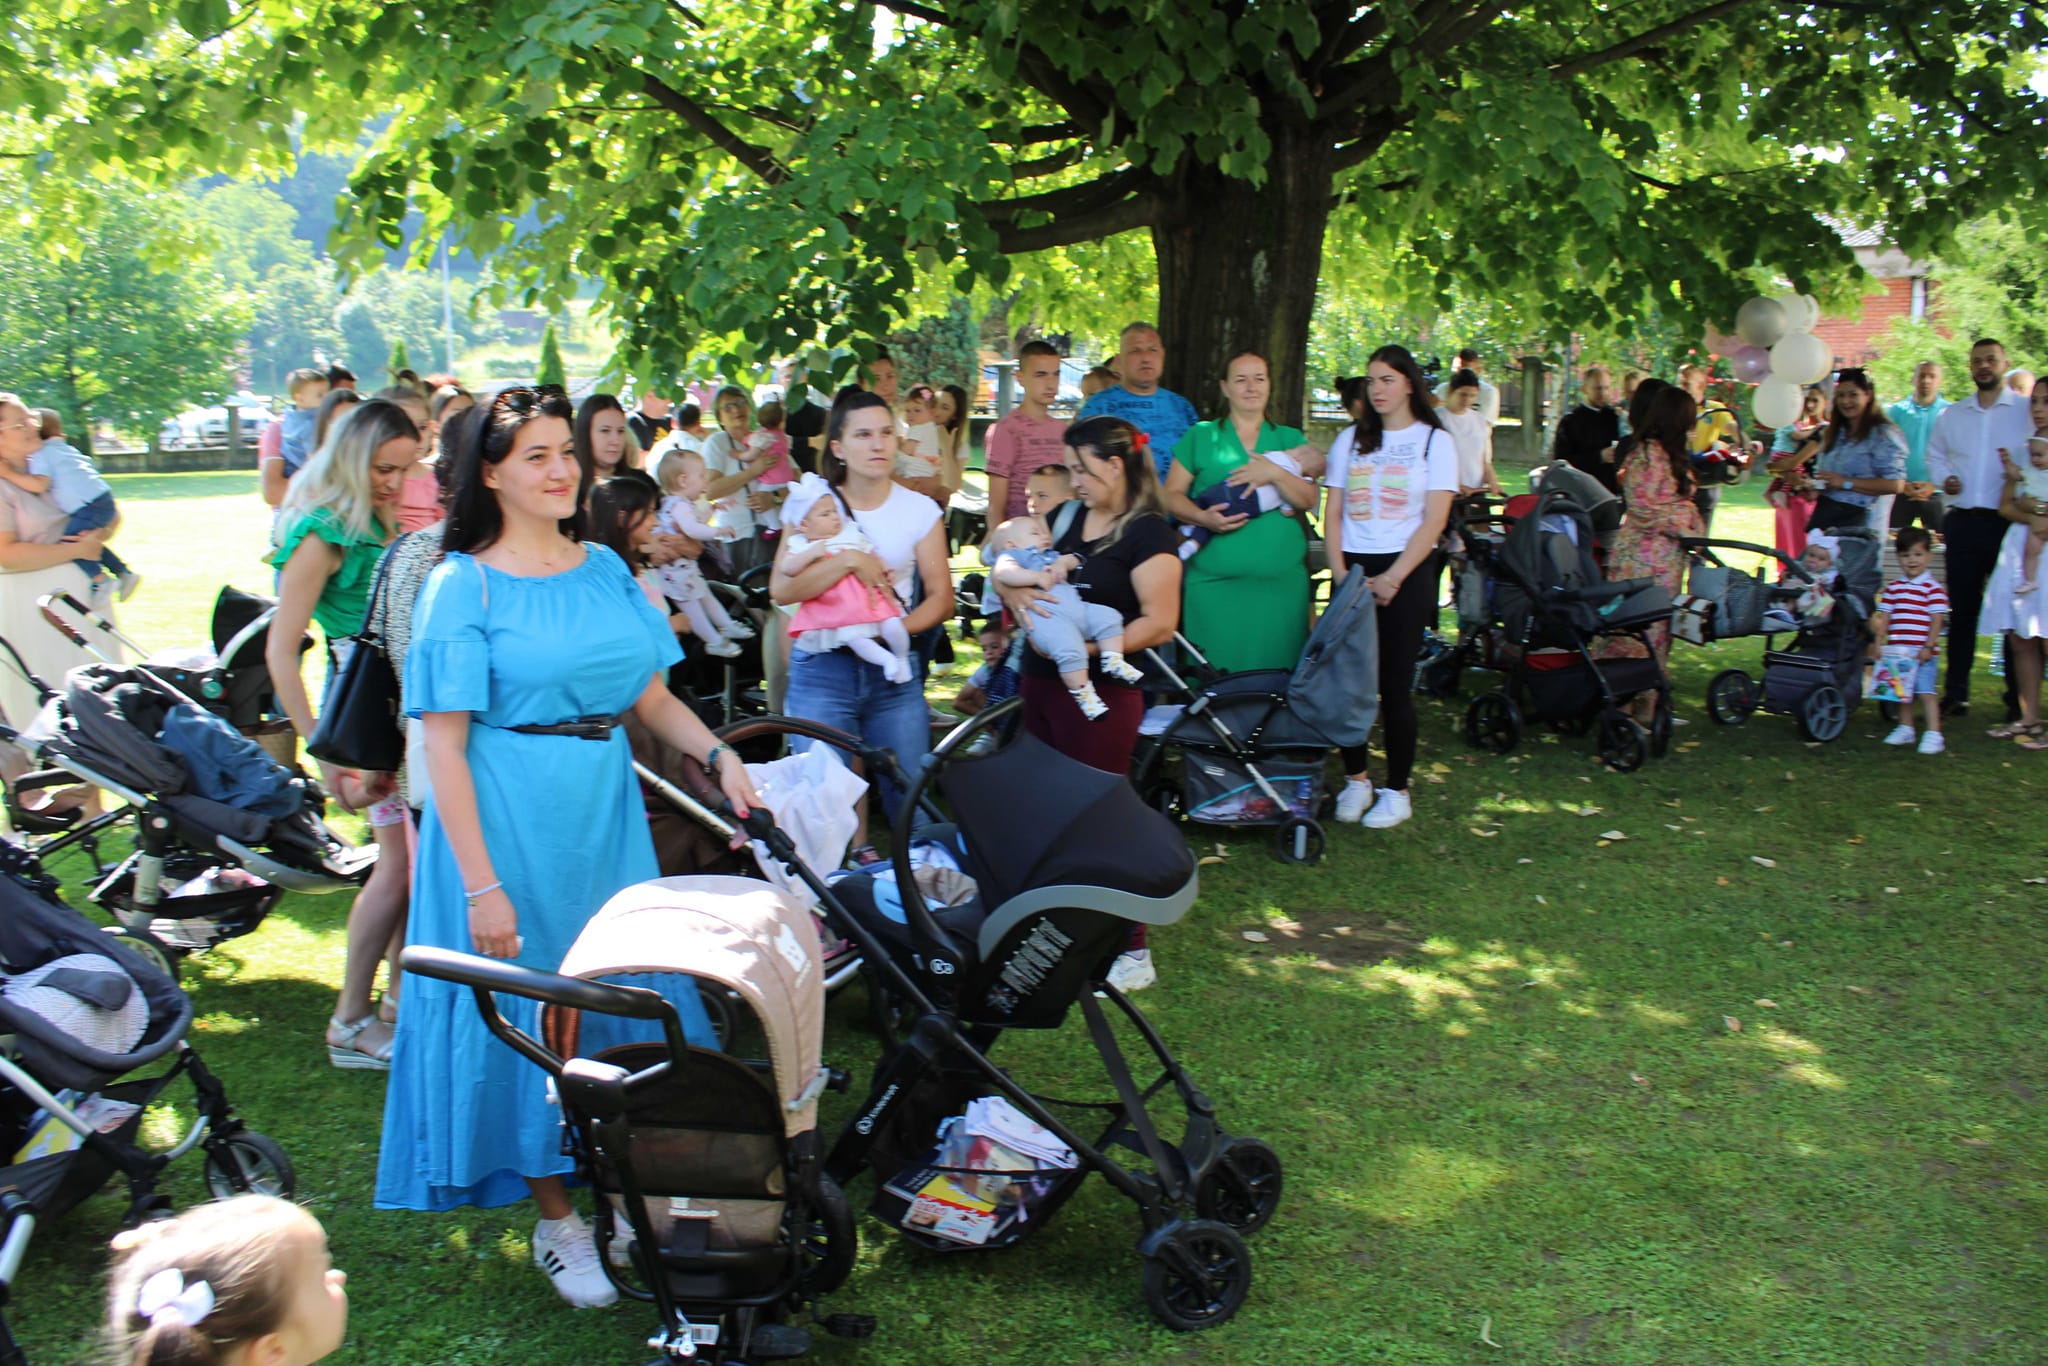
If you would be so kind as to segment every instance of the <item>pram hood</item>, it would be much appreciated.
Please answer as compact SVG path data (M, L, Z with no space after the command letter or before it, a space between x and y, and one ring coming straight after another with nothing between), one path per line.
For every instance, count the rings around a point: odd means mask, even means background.
M1622 498L1592 475L1560 459L1537 471L1538 490L1566 494L1584 511L1591 526L1598 532L1610 532L1621 526L1625 508Z
M49 1088L94 1089L167 1053L182 1040L192 1020L190 1001L172 978L120 944L68 906L42 899L10 877L0 877L0 975L12 978L61 958L92 957L104 967L87 975L106 979L96 984L119 998L140 991L148 1013L141 1039L125 1052L110 1052L89 1045L31 1006L27 1000L0 995L0 1032L13 1036L13 1051L25 1069Z
M1670 615L1673 605L1666 590L1653 584L1625 597L1606 596L1602 605L1595 590L1606 581L1594 552L1595 521L1568 480L1540 488L1533 508L1508 530L1497 558L1505 580L1497 589L1502 621L1511 638L1521 643L1539 643L1532 628L1538 621L1563 628L1581 637L1637 628Z
M813 914L786 894L758 880L721 876L663 878L629 886L610 899L576 938L559 969L562 975L593 979L637 973L679 973L729 988L740 995L762 1023L788 1136L815 1129L820 1082L825 991L818 934ZM543 1030L552 1038L558 1026L552 1018L543 1018ZM547 1006L543 1017L553 1017L563 1007Z

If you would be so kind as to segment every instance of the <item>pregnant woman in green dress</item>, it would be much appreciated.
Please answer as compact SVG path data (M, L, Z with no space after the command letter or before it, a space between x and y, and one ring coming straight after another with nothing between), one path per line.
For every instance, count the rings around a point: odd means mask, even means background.
M1164 492L1173 516L1214 533L1187 563L1182 631L1220 668L1230 671L1293 668L1299 660L1309 628L1310 586L1300 512L1314 505L1321 457L1298 429L1280 426L1265 419L1271 377L1264 357L1246 351L1230 359L1220 387L1230 409L1223 419L1195 424L1176 445ZM1192 496L1227 481L1260 489L1271 487L1294 516L1272 511L1249 517L1198 506ZM1291 473L1264 457L1268 453L1288 454L1303 473Z

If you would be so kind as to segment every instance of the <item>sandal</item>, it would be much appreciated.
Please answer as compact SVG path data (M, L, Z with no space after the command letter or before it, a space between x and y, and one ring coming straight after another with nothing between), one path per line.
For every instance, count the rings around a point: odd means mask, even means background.
M337 1018L330 1021L327 1049L331 1065L341 1070L366 1070L389 1071L394 1040L387 1038L379 1049L366 1048L360 1040L365 1031L382 1022L373 1014L350 1024Z
M382 996L379 1001L376 1013L377 1019L385 1024L396 1026L400 1002L388 996Z
M2035 722L2016 721L1992 728L1987 731L1988 737L1997 740L2006 740L2024 737L2038 737L2048 730L2048 722L2034 721Z
M2048 751L2048 737L2036 734L2030 737L2017 740L2017 747L2033 752Z

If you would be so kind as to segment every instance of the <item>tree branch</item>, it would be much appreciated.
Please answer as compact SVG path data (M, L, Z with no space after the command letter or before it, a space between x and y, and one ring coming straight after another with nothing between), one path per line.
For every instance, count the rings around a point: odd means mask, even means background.
M1011 146L1025 146L1080 137L1083 130L1069 120L1056 123L1024 126L1012 139L996 139Z
M1049 57L1040 50L1027 44L1018 52L1018 73L1024 80L1063 108L1085 133L1100 131L1108 116L1111 97L1105 92L1091 89L1066 77Z
M771 185L780 185L789 179L789 172L767 149L747 141L728 128L706 109L649 73L641 71L643 93L674 114L690 127Z
M1048 213L1058 216L1092 212L1123 198L1137 189L1145 174L1136 168L1127 167L1083 183L1014 198L984 202L976 206L991 223L999 227L1025 213Z
M1548 70L1553 77L1566 78L1630 57L1643 50L1729 14L1749 4L1753 0L1718 0L1712 4L1606 48L1552 64Z
M1065 214L1046 224L1026 229L995 223L999 250L1007 254L1023 253L1095 240L1126 231L1152 226L1157 217L1158 205L1156 195L1148 191L1081 213Z
M957 28L964 27L962 21L937 10L910 0L876 0L882 7L899 14L939 26Z
M1015 178L1028 179L1053 173L1076 164L1087 154L1087 146L1077 143L1072 146L1042 157L1013 162L1009 169Z

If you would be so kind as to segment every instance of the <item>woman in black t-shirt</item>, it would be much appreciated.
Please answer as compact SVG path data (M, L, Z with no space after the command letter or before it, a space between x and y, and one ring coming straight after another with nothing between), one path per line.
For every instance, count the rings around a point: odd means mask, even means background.
M1094 418L1074 424L1065 432L1066 460L1083 512L1071 522L1054 547L1083 561L1068 579L1087 601L1115 609L1126 623L1124 646L1129 655L1168 642L1178 626L1182 568L1145 436L1120 418ZM1108 772L1127 772L1144 709L1139 689L1101 674L1091 645L1090 679L1109 711L1098 719L1086 718L1059 677L1054 662L1029 647L1023 652L1020 683L1026 729L1063 752ZM1003 589L1004 600L1016 620L1046 594L1032 588Z

